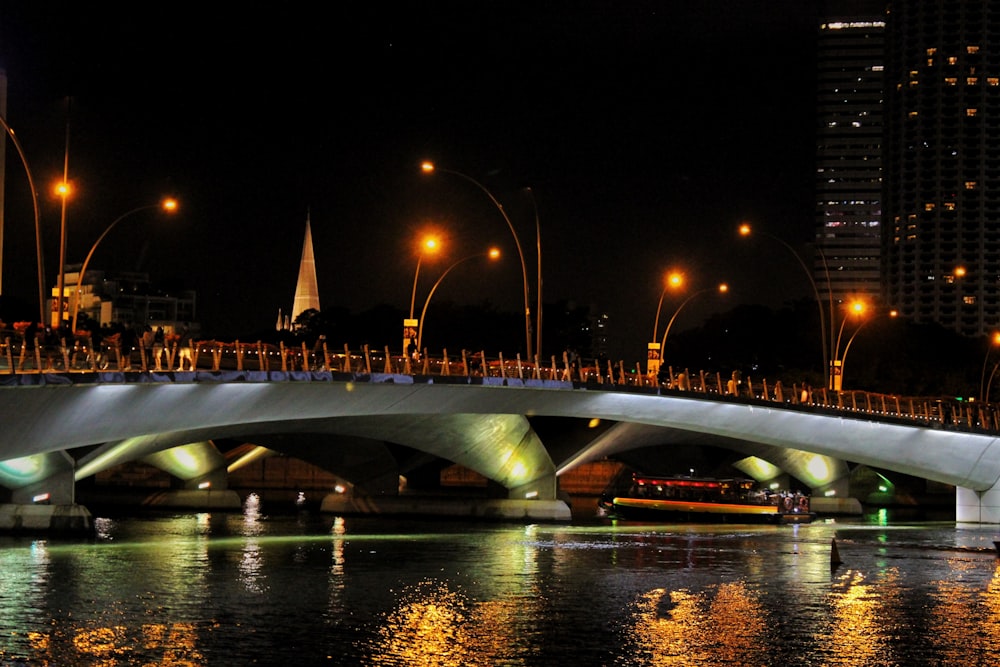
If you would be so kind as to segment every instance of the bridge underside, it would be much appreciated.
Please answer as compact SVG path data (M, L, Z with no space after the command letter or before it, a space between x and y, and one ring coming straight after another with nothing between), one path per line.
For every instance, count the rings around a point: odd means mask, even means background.
M70 469L77 479L125 459L169 459L159 451L224 438L281 445L297 437L316 438L314 447L336 449L335 439L323 446L323 436L338 436L344 450L335 463L351 469L374 488L383 488L388 466L370 453L355 459L367 443L395 443L466 466L507 489L510 497L554 498L556 472L636 446L716 443L770 460L817 490L844 477L844 460L949 484L983 494L996 487L1000 473L1000 446L994 436L795 409L716 398L624 392L552 382L530 387L472 385L467 382L420 383L407 376L366 377L349 381L302 374L303 381L254 381L246 374L230 382L212 376L210 381L177 381L172 377L129 380L116 376L82 385L58 385L0 389L0 412L6 416L0 443L8 472L22 473L33 465L56 476ZM615 425L578 444L577 452L558 450L558 467L528 419L537 416L595 419ZM200 475L216 464L210 451L186 450L188 458L206 457ZM77 461L69 462L67 452L87 452Z

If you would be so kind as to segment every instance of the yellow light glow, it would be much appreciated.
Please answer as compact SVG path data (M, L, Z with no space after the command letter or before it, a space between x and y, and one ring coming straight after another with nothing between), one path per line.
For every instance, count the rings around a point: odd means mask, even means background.
M501 255L501 251L497 248L491 248L488 252L488 257L492 260L499 259Z
M588 428L595 428L600 425L601 420L598 418L591 418L588 423Z
M819 482L825 482L829 481L831 474L829 466L825 458L817 455L810 458L806 466L806 470Z
M58 196L63 198L67 198L71 195L73 191L72 186L68 181L62 181L57 183L54 187L54 193Z
M742 223L739 227L739 234L742 236L749 236L752 230L751 225L747 223Z
M171 198L167 198L163 200L161 205L164 210L168 212L173 212L177 209L179 204L176 199Z
M433 163L429 161L424 161L421 165L421 170L425 173L430 173L434 171L435 167Z
M718 288L719 293L727 293L729 289L728 285L725 283L721 283Z
M676 271L669 273L667 278L667 282L669 287L673 288L677 288L683 285L684 281L684 277L683 273Z

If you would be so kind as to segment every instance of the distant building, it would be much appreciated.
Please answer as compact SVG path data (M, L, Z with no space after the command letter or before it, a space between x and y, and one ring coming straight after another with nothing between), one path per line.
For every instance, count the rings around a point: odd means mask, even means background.
M884 297L901 315L920 322L936 322L965 335L982 335L1000 325L1000 14L995 3L984 0L907 0L892 2L886 25L886 132L882 147L884 180L882 272Z
M832 15L822 18L818 36L817 73L816 230L815 240L814 277L820 296L830 295L837 304L859 296L871 302L879 299L881 292L880 266L882 201L882 113L885 16L878 3L866 8L871 14ZM857 2L837 5L846 11L856 11L861 8Z
M155 329L162 326L166 333L174 333L186 328L190 331L197 331L196 292L190 289L174 293L158 289L151 283L148 273L122 272L112 273L88 268L82 285L79 290L77 311L78 323L85 317L97 321L102 328L117 324L132 328L147 326ZM64 306L67 310L64 319L71 320L78 286L80 265L68 265L65 277L65 291Z

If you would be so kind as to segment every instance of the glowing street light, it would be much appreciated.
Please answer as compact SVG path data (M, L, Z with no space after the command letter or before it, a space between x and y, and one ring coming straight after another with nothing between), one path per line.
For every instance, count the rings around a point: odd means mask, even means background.
M866 307L865 303L861 301L855 301L848 304L848 312L843 319L839 330L834 349L834 353L831 362L832 372L828 388L838 392L842 390L844 363L849 348L855 337L864 325L864 322L860 323L848 341L845 347L842 355L840 355L840 344L844 329L850 315L853 315L859 318L865 313Z
M664 286L660 295L654 321L654 327L651 341L647 346L647 374L654 377L658 372L660 363L661 351L660 345L657 337L659 320L664 298L668 290L680 288L684 282L684 278L683 274L677 271L673 271L664 276Z
M72 332L76 332L80 297L87 269L90 261L99 244L118 223L138 212L158 208L167 213L174 213L178 207L177 199L166 198L156 204L141 206L133 209L123 214L116 219L104 230L91 247L82 265L77 277L75 290L73 296L72 319Z
M812 273L800 255L786 242L778 237L766 232L754 231L749 223L743 222L739 227L739 234L746 237L752 233L756 233L776 241L788 250L798 262L806 274L813 291L818 308L820 321L821 337L822 364L821 368L825 378L829 378L832 368L833 358L837 355L834 350L828 359L827 354L827 329L822 299ZM825 256L822 251L817 250L822 260L827 280L830 319L829 323L831 344L834 322L834 311L832 290L830 288L830 278Z
M421 242L414 276L409 314L409 318L404 320L403 327L403 355L410 355L412 345L419 352L419 346L417 342L419 323L414 317L415 300L419 274L422 261L425 254L434 254L440 250L441 243L436 236L427 236Z
M65 276L66 224L66 213L67 199L72 195L72 188L68 180L68 149L64 164L64 173L63 180L54 185L54 192L61 200L60 242L59 269L55 299L54 300L51 321L53 328L57 328L61 326L63 318L63 312Z
M417 344L418 354L422 349L422 335L427 309L433 295L438 287L447 275L457 266L467 261L481 257L486 257L492 261L499 259L501 254L498 248L491 248L486 252L473 255L463 258L455 262L444 271L433 285L424 303L418 325Z
M425 173L431 173L439 171L457 176L473 184L485 193L501 214L512 233L521 263L524 297L526 348L527 355L530 361L536 361L534 357L531 330L531 322L528 279L525 258L521 243L513 224L500 202L496 198L482 183L463 173L448 169L437 167L431 161L426 161L421 164L421 170Z

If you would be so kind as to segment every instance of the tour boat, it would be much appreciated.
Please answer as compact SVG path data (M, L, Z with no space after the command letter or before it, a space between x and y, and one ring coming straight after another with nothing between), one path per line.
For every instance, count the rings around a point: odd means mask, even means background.
M635 473L623 483L614 483L602 497L599 504L610 515L616 518L681 522L798 524L811 522L816 516L810 509L810 497L804 494L760 489L754 480L734 478L727 479L678 476L654 476Z

